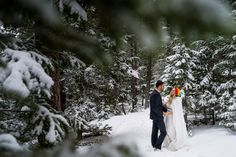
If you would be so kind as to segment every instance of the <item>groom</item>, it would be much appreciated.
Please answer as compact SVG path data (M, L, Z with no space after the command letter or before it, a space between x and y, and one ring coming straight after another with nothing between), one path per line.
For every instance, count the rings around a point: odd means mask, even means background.
M152 133L151 137L151 141L152 145L155 149L156 151L157 149L161 150L161 147L167 133L166 130L166 126L165 128L163 113L166 117L167 116L171 114L171 112L167 112L167 109L163 106L162 99L160 94L164 89L164 82L163 82L160 80L159 79L156 83L156 87L155 89L150 96L150 119L154 120L153 121ZM158 132L160 129L160 134L158 137Z

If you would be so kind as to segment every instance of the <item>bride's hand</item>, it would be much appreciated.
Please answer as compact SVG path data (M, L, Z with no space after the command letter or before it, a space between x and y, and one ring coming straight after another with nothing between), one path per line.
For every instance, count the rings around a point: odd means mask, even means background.
M166 116L167 116L167 112L163 112L163 115Z
M174 114L171 112L163 112L164 116L168 116Z

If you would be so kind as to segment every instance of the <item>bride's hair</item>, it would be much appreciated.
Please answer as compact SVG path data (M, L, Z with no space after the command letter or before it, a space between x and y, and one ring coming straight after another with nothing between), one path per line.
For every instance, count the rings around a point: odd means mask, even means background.
M175 92L175 88L174 86L171 90L170 94L169 95L167 103L167 107L170 107L174 98L176 97Z

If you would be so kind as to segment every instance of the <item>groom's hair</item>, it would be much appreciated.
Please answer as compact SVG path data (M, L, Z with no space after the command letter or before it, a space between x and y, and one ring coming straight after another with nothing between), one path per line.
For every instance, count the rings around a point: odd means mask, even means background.
M156 83L156 87L158 88L159 86L164 84L164 82L160 80L159 79Z

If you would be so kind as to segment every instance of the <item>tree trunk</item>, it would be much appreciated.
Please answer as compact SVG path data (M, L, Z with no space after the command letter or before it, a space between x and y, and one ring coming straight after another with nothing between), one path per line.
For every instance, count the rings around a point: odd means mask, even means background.
M188 121L188 109L187 105L188 107L187 100L187 96L185 96L183 100L183 105L185 108L185 115L184 116L186 124Z
M61 110L64 111L65 110L67 106L66 105L66 95L64 87L65 85L64 86L64 81L60 81L60 95L61 99L60 97L61 103Z
M52 102L52 107L59 111L63 110L62 109L61 96L61 91L60 76L60 69L56 68L52 71L52 74L51 75L54 82L54 84L52 88L53 93Z
M142 92L142 107L144 107L144 103L145 101L144 102L145 98L145 95L143 89Z
M133 113L136 109L137 107L138 97L137 99L138 94L137 87L137 79L136 77L132 77L131 82L131 87L132 103L132 111ZM135 37L132 37L130 43L131 41L131 57L136 57L137 55L137 46L136 42ZM133 70L137 70L137 62L135 58L132 62L132 68Z
M145 99L145 108L146 110L149 106L149 94L151 86L152 72L152 56L150 55L148 56L147 69L146 82L147 86L146 84Z
M123 102L122 104L122 110L124 114L125 116L126 114L125 108Z
M60 78L60 74L61 70L58 67L60 66L54 64L54 69L50 71L52 79L53 79L54 83L53 87L52 88L53 95L52 98L51 106L57 110L61 111L62 109L61 96L62 94L61 89ZM39 21L35 21L35 36L36 48L41 52L48 57L52 58L53 59L57 62L61 61L60 60L59 53L54 51L50 49L46 46L45 42L48 42L46 41L45 40L43 35L42 37L40 26L43 24Z
M135 111L137 104L138 99L137 98L137 88L136 87L137 83L137 79L133 77L132 76L132 80L131 83L132 81L131 85L132 99L132 111Z
M215 125L215 112L213 108L212 111L212 125Z
M207 119L206 106L203 107L204 111L204 121L207 126L208 121L207 120Z

